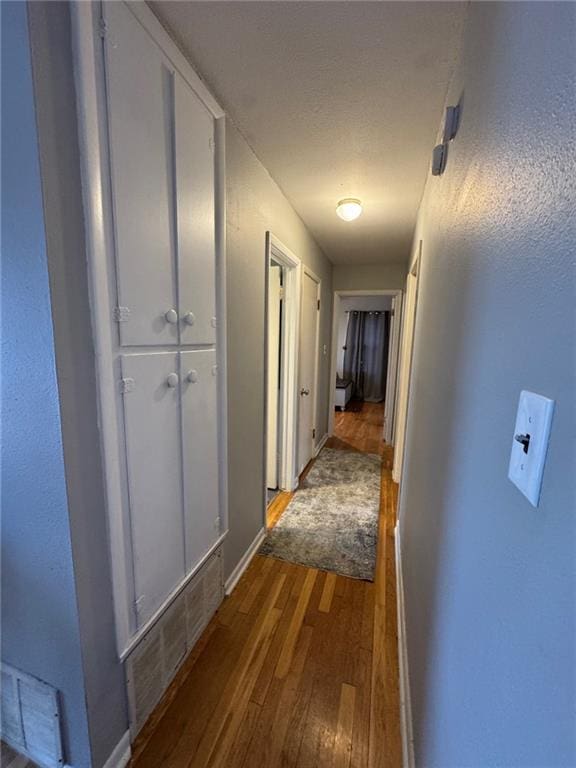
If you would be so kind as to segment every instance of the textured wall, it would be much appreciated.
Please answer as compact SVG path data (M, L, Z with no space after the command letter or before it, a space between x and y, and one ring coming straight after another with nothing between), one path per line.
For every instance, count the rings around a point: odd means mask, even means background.
M443 176L428 181L415 239L423 239L423 263L417 323L405 476L400 513L416 763L430 768L543 767L576 765L575 584L576 515L574 462L575 396L575 305L574 260L576 195L575 7L572 3L471 3L461 62L449 92L449 104L462 100L462 121ZM506 477L519 392L525 387L557 400L540 506L535 510Z
M284 196L233 125L228 122L226 146L227 186L227 271L228 296L227 307L228 347L229 437L229 502L230 530L225 547L225 570L228 577L263 525L264 461L264 422L265 232L269 230L322 279L320 345L330 346L332 299L332 267ZM320 350L316 435L322 436L327 432L328 403L329 354L324 355Z
M38 152L25 3L2 3L2 447L2 660L59 688L64 715L67 763L75 767L90 766L90 759L79 628L73 569L52 326Z
M404 289L407 275L407 264L401 263L388 263L390 264L348 265L335 265L333 272L333 290L391 290Z
M52 310L70 526L79 617L86 699L93 766L102 766L128 727L123 669L117 655L106 514L98 423L95 363L92 339L80 172L73 77L69 4L65 2L34 2L29 5L31 41L46 232L46 243L52 302Z

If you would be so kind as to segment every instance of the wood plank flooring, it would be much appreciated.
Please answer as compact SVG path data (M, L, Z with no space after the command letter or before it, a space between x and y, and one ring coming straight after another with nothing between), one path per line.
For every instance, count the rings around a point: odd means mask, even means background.
M360 581L257 555L232 593L221 606L166 695L133 746L132 768L381 768L400 768L401 763L394 543L393 535L397 490L391 479L392 450L381 442L383 407L365 404L361 409L336 414L336 436L329 441L328 446L379 453L383 457L380 532L375 583ZM280 508L277 496L271 504L277 510L268 516L270 526L278 520L291 496Z

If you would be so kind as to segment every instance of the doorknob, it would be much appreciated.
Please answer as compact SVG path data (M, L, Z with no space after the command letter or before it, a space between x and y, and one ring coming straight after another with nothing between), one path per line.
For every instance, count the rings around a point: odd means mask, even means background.
M164 317L167 323L174 325L178 322L178 314L175 309L169 309L169 310L165 312Z
M300 391L300 395L302 396L306 395L306 396L310 394L310 393L309 389L302 388Z
M169 388L173 388L177 387L179 380L178 374L174 373L170 373L166 379L166 383Z
M184 315L184 319L183 317L185 323L190 326L194 325L196 319L194 313L192 312L188 312Z

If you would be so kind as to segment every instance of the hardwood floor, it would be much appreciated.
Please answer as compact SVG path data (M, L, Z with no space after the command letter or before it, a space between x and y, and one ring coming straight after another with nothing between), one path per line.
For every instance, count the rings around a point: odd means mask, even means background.
M381 506L377 570L374 584L256 555L232 594L222 605L178 675L165 698L133 746L132 768L277 768L399 768L401 763L394 543L393 537L397 490L391 479L392 450L382 443L382 406L365 405L361 410L336 414L336 436L327 443L332 447L377 452L383 456ZM269 511L269 525L278 519L292 494L281 507L276 497Z

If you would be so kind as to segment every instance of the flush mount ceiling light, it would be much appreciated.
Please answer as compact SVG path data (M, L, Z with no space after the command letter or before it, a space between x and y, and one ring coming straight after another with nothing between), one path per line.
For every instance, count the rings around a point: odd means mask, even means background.
M347 198L339 201L336 208L337 215L344 221L351 221L357 219L363 211L360 199L351 198Z

